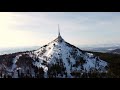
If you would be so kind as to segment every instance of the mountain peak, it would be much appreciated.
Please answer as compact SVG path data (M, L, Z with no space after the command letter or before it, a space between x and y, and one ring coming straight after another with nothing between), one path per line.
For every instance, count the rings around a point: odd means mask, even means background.
M73 74L74 72L85 73L91 72L91 70L97 70L101 72L106 72L105 66L107 66L107 63L104 61L95 56L91 53L84 52L75 46L67 42L61 37L60 33L59 24L58 26L58 37L54 40L46 45L45 45L39 49L33 52L33 56L37 57L38 59L39 60L35 61L34 66L39 67L37 68L41 68L42 67L45 73L48 73L51 75L51 74L55 73L59 73L59 74L55 76L60 77L65 77L66 74L66 77L70 78L71 77L76 77ZM50 76L45 74L45 77L47 77ZM59 76L62 75L64 76ZM51 71L52 70L54 71Z

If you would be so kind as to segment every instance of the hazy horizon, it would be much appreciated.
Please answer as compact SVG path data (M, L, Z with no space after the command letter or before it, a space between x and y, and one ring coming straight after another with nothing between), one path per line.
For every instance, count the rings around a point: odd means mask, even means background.
M0 12L0 48L11 47L18 47L37 46L42 46L48 43L56 38L58 33L58 23L60 26L61 36L68 42L76 46L86 46L93 45L119 43L120 41L120 13L118 12Z

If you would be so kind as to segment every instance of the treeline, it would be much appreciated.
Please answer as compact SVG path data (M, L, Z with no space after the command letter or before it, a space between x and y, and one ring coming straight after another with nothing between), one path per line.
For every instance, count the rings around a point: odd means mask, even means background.
M96 56L99 56L99 58L107 62L108 62L108 75L107 73L108 77L111 77L114 78L112 77L116 78L120 78L120 55L118 54L106 53L94 52L86 51L92 53Z

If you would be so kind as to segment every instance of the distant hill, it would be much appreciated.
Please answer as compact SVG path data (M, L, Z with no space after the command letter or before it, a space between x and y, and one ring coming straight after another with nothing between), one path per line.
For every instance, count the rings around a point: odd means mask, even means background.
M116 49L111 51L108 53L119 54L120 54L120 49Z
M9 54L15 53L19 52L28 51L34 50L39 48L41 46L30 46L32 47L28 46L30 47L14 47L4 48L0 48L0 55Z

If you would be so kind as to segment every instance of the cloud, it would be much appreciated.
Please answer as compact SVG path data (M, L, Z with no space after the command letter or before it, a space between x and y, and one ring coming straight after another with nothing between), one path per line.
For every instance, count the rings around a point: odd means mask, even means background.
M10 12L4 13L6 12L1 12L0 15L0 47L6 46L23 46L42 45L47 43L57 37L57 25L60 24L61 33L62 35L67 41L72 43L76 45L86 44L105 43L116 42L120 41L120 17L119 13L115 13L93 12Z

